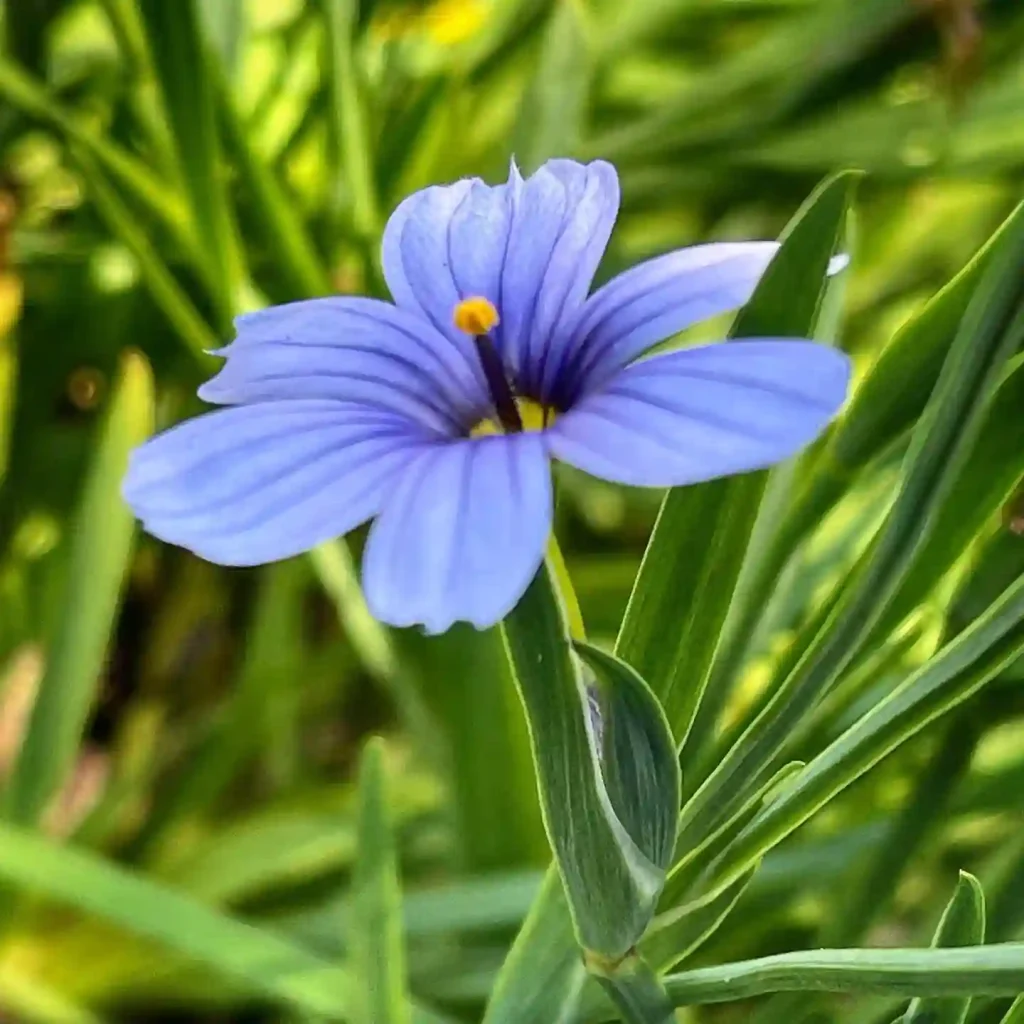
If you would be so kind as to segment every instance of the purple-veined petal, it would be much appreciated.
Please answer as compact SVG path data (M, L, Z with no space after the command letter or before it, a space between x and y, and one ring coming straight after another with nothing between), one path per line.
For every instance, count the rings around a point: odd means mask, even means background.
M525 181L514 168L509 184L512 213L499 309L502 319L500 342L506 360L515 368L520 389L536 397L544 397L544 384L551 376L550 366L559 362L561 342L569 337L569 327L578 315L608 241L619 207L619 187L616 172L610 164L599 160L585 166L568 160L551 160Z
M200 388L199 397L216 404L240 404L283 399L322 398L356 401L395 411L444 433L457 433L476 422L488 407L486 387L471 340L465 337L446 338L419 317L386 303L361 297L340 297L309 300L273 307L236 319L237 340L218 352L228 360L218 374Z
M133 451L122 494L151 534L223 565L252 565L287 558L347 532L377 513L404 466L432 435L391 412L338 401L297 399L233 407L201 415L159 435Z
M402 201L385 228L382 255L385 276L397 305L425 317L437 330L457 339L459 333L451 320L456 306L464 297L481 296L494 303L501 321L492 334L521 391L537 391L546 376L550 346L569 335L569 328L585 298L616 218L619 196L617 176L612 166L600 161L585 166L565 159L544 164L535 174L524 180L513 164L507 184L491 187L476 179L428 188Z
M549 443L553 455L598 477L636 486L678 486L765 467L789 457L813 440L837 413L846 396L850 371L848 358L839 351L813 342L788 339L756 339L683 349L648 358L625 367L598 390L584 397L549 429Z
M363 584L369 608L378 619L397 626L421 624L431 633L446 631L455 621L467 621L479 628L490 627L510 611L531 581L542 561L552 521L550 470L543 437L535 432L513 435L484 437L439 445L416 456L372 527L364 557Z
M461 180L450 185L428 187L406 198L395 210L385 228L382 244L383 274L397 306L423 317L438 331L457 341L468 341L453 325L453 310L462 299L477 294L497 304L508 233L508 206L505 186L490 187L477 178Z
M607 374L631 361L655 344L704 319L741 307L748 299L778 248L777 242L706 243L680 249L640 263L609 281L587 300L572 331L562 369L571 381L573 390L585 386L585 382L603 379Z

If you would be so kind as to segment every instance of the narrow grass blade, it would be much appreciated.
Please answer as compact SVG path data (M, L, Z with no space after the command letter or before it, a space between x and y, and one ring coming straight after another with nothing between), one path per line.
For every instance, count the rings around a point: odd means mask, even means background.
M552 866L546 875L542 886L503 966L486 1008L483 1024L522 1024L526 1021L544 1021L553 1024L568 1024L576 1019L576 1007L587 976L576 941L560 875Z
M157 941L175 953L242 982L254 993L261 993L302 1010L334 1020L344 1017L348 1006L349 976L337 967L273 935L219 913L195 901L117 867L97 857L52 843L13 826L0 825L0 880L102 918L137 935Z
M110 232L131 251L138 263L142 277L153 298L199 365L205 368L213 367L214 362L208 352L218 346L218 338L179 283L150 239L131 212L121 201L116 190L96 163L82 151L78 151L78 162L95 207L106 222Z
M402 932L401 901L395 838L390 808L383 747L379 741L371 741L363 751L359 776L358 849L353 875L352 926L350 937L350 959L353 975L352 998L354 1024L409 1024L410 1018L406 986L404 941Z
M881 620L918 555L938 512L974 450L990 396L1024 335L1024 296L1019 281L1019 266L1024 253L1024 219L1004 241L975 294L907 456L898 495L880 531L846 587L835 590L841 597L821 628L796 649L802 656L775 688L770 701L735 742L681 813L680 832L691 843L699 842L751 785L756 785L798 722L812 709L861 650L872 629Z
M1022 1024L1024 1021L1024 994L1017 997L1005 1015L1002 1019L1001 1024Z
M541 47L538 65L532 77L520 109L515 131L513 151L525 170L532 171L547 159L573 152L583 127L592 62L584 6L579 0L557 0L552 7Z
M979 690L1024 651L1024 577L1020 578L974 625L935 656L807 765L779 798L768 806L725 853L714 874L719 886L728 884L744 872L775 844L886 755L932 721Z
M773 992L802 991L935 997L946 996L1014 995L1024 988L1024 944L1011 943L956 949L850 949L801 951L695 970L666 977L664 984L675 1006L733 1001Z
M42 121L58 131L67 141L77 144L100 164L121 188L167 228L175 238L194 253L196 249L191 231L187 208L170 186L154 175L149 168L135 157L101 135L80 123L76 116L51 97L44 86L11 61L0 56L0 95L23 112Z
M368 120L368 106L361 69L356 58L355 40L358 21L358 4L353 0L321 0L324 19L325 72L329 101L328 119L330 204L337 215L344 193L339 191L343 186L348 189L352 222L357 234L367 241L379 231L379 205L373 173L374 159Z
M327 273L296 211L294 202L287 196L273 169L255 150L238 111L222 69L215 66L213 70L226 152L251 198L252 218L258 225L265 243L276 256L275 265L284 282L281 292L270 297L280 301L291 300L330 294L332 289Z
M123 356L69 540L69 559L61 612L55 634L46 655L46 669L7 793L7 812L14 821L29 823L37 821L70 774L85 725L99 691L106 652L114 626L127 572L135 529L134 516L121 499L120 490L130 450L149 436L153 422L153 382L148 364L140 354L131 352Z
M335 540L319 546L309 553L318 579L334 605L340 622L352 647L364 668L392 697L400 714L414 735L418 736L426 749L432 753L437 754L439 742L429 711L409 674L399 660L391 635L385 626L374 619L367 608L350 551L343 540Z
M729 915L753 878L757 869L756 865L712 899L694 906L685 905L656 918L641 944L641 950L646 960L659 970L668 970L693 954L710 938Z
M965 872L961 872L955 891L944 911L932 942L934 948L983 945L985 937L985 901L981 885L975 877ZM968 998L917 998L912 1001L903 1018L905 1024L964 1024L972 1001Z
M240 294L243 274L234 215L228 197L217 129L216 100L208 56L194 0L182 0L172 5L159 0L140 0L139 9L147 34L165 110L171 126L184 187L189 200L193 233L202 241L200 252L218 309L221 329L226 331Z

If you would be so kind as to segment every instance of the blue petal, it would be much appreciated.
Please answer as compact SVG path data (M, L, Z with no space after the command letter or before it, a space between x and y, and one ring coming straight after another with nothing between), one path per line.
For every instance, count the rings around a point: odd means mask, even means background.
M332 398L355 401L392 410L444 433L455 434L478 421L489 406L485 383L471 340L465 337L447 338L418 317L384 302L365 298L339 297L296 302L241 316L236 320L237 340L219 353L227 357L227 365L198 392L204 400L223 405L296 398Z
M513 165L508 184L490 187L475 179L425 189L402 202L389 221L384 234L382 260L387 283L398 306L423 316L439 331L453 338L459 335L451 320L456 306L463 298L479 295L493 301L502 320L494 335L520 390L536 392L545 376L550 347L567 334L584 300L610 234L618 208L618 181L613 167L600 161L585 166L568 160L554 160L524 181Z
M548 367L560 361L562 344L568 339L570 325L576 320L613 228L619 205L619 187L615 168L601 160L584 166L567 160L553 160L523 182L514 169L510 180L512 216L502 282L500 343L507 360L516 368L519 388L534 397L545 398L544 382L551 376Z
M235 407L199 416L152 439L133 452L122 493L150 533L223 565L252 565L287 558L347 532L375 514L406 463L433 436L393 413L335 401L300 399Z
M597 290L587 301L572 332L562 370L564 387L576 390L603 379L657 343L702 320L738 308L747 301L778 248L776 242L751 242L747 243L713 243L680 249L636 265Z
M495 624L512 609L541 565L552 521L550 470L543 437L537 433L487 437L439 445L417 457L372 527L364 558L363 584L369 608L378 619L399 626L422 624L430 633L445 632L455 621L467 621L481 629Z
M618 372L606 385L583 398L571 411L558 418L549 432L550 449L555 456L600 478L639 486L678 486L765 467L789 457L813 440L833 418L845 399L849 381L849 361L841 352L809 341L757 339L678 350L636 362Z

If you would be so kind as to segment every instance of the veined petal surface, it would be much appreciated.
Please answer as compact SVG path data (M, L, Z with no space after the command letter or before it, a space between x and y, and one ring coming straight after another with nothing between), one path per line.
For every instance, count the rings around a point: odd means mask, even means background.
M223 565L253 565L287 558L347 532L378 513L385 496L413 455L429 442L432 435L390 412L330 400L296 399L226 408L187 421L151 439L133 453L122 494L151 534Z
M241 316L236 320L237 340L219 352L228 360L218 374L199 389L200 398L218 404L237 404L284 399L325 398L355 401L388 409L446 434L458 434L476 422L490 405L485 382L471 339L463 335L448 336L435 330L420 317L382 301L358 297L336 297L292 303Z
M819 434L839 410L846 396L850 370L848 358L837 350L810 341L757 339L683 349L647 358L626 367L557 420L549 432L550 449L556 457L600 478L638 486L679 486L769 466L797 452Z
M385 276L397 306L424 317L435 329L455 339L459 334L451 319L458 302L476 295L490 300L501 318L492 336L519 391L537 398L549 365L582 306L614 224L619 198L617 176L612 165L599 161L585 166L569 160L552 160L524 180L513 165L507 184L491 187L476 178L429 188L408 197L395 211L385 230L381 255Z
M467 621L481 629L493 625L513 608L542 563L552 521L552 500L549 462L543 436L537 432L459 440L422 450L407 469L373 525L364 555L363 584L369 608L378 619L400 626L422 624L430 633L442 632L458 621Z

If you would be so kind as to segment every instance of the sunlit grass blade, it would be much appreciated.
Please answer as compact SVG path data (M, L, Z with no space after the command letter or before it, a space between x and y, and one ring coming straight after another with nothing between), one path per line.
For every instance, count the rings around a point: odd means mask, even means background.
M133 933L161 943L171 951L245 983L253 993L263 994L309 1013L321 1015L332 1021L343 1016L348 1005L349 978L341 969L270 933L216 912L195 901L88 854L52 843L21 829L0 824L0 880L88 913L94 914Z
M104 663L121 599L135 531L135 518L121 498L120 489L131 449L150 434L153 424L153 382L149 366L140 353L130 352L123 356L74 522L68 536L68 566L57 629L46 651L46 668L7 793L7 812L16 822L35 823L70 775L85 726L100 688Z
M352 925L350 936L350 962L353 975L352 994L354 1024L408 1024L410 1018L406 988L404 942L402 933L401 902L395 839L389 800L383 745L372 740L362 754L359 779L358 850L353 874Z
M328 276L296 210L294 202L286 194L273 169L255 150L241 118L221 68L214 66L211 70L214 77L226 150L252 200L252 219L258 223L268 248L275 253L275 264L284 281L281 292L270 297L280 300L292 300L329 294L333 290Z
M932 721L971 696L1015 660L1024 647L1024 577L1020 578L973 626L948 645L811 761L784 792L751 823L723 855L714 872L716 889L738 877L787 834L885 756Z
M956 888L940 919L932 944L935 948L982 945L985 940L985 903L983 891L977 879L965 872L961 872ZM956 999L917 998L911 1002L903 1019L906 1024L964 1024L972 1001L968 998Z

